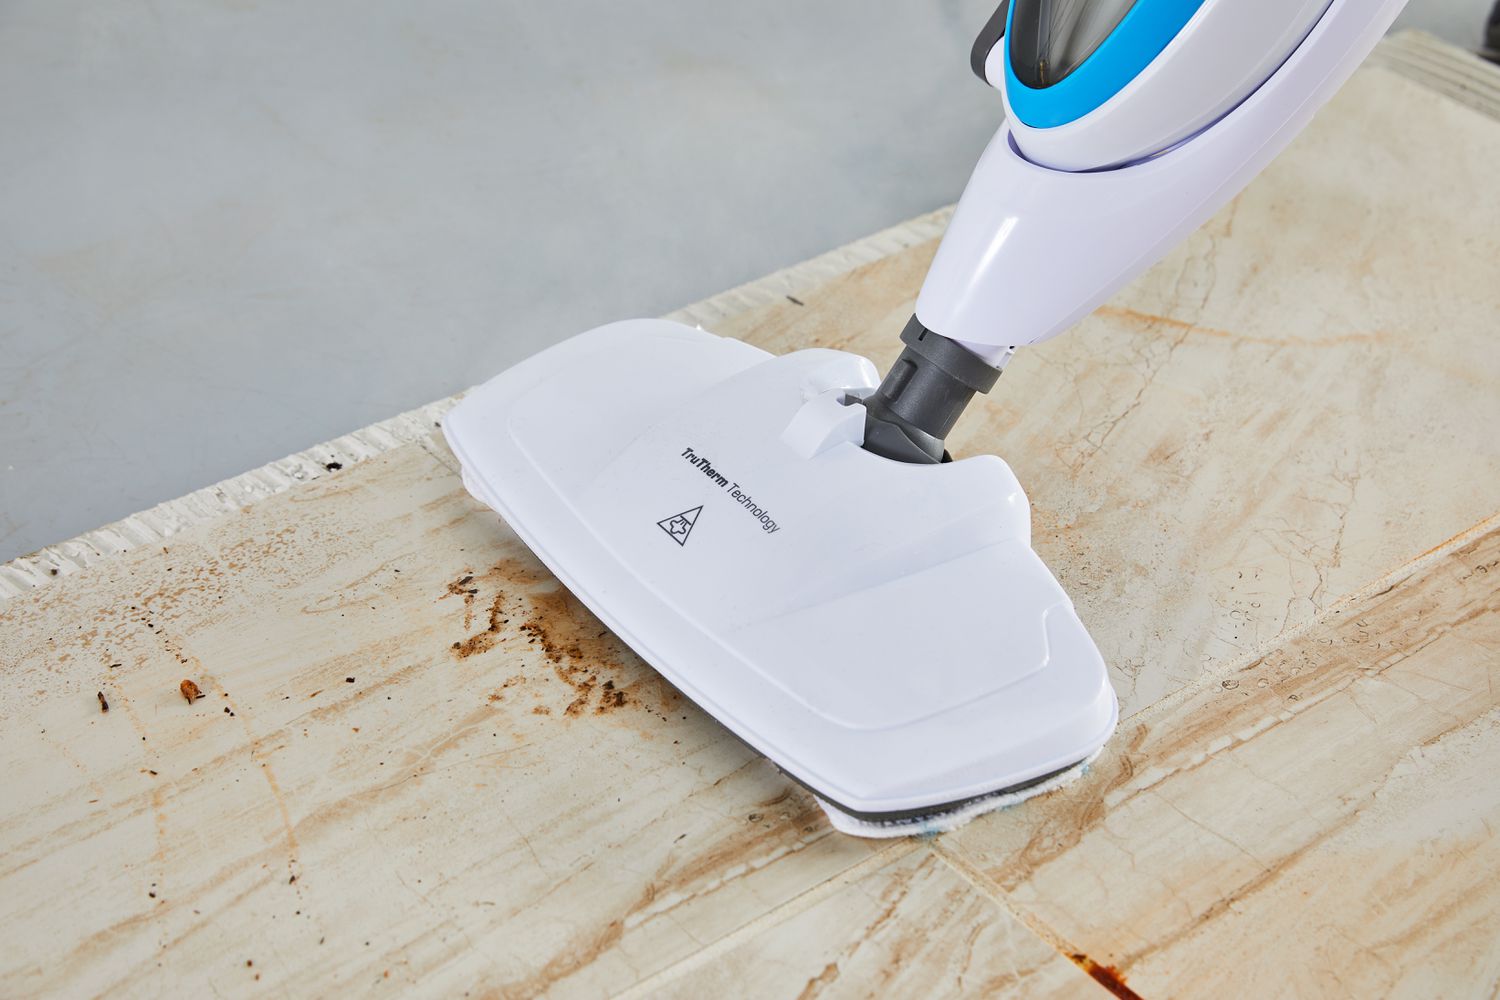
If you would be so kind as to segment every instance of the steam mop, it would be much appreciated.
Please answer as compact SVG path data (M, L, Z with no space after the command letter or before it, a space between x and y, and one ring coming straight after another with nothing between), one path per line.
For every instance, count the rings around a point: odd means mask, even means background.
M1104 661L1068 597L1031 547L1030 503L1010 468L998 456L949 457L943 441L974 394L989 391L1014 350L1063 332L1208 218L1282 150L1379 40L1405 0L1017 0L998 9L974 45L974 69L1002 92L1007 119L983 154L952 218L901 338L905 349L883 381L866 358L823 348L778 355L665 320L628 320L583 333L538 354L470 392L443 425L470 493L494 510L587 607L678 689L817 797L838 830L874 837L936 831L1063 784L1100 751L1117 725L1118 707Z

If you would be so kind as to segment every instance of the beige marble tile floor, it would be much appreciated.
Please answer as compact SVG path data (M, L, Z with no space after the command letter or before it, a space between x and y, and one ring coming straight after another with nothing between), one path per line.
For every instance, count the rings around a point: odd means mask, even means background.
M0 991L7 995L412 992L430 995L548 995L1487 996L1500 989L1500 694L1500 188L1500 73L1418 37L1390 41L1286 154L1207 227L1069 335L1021 354L951 442L958 454L992 450L1012 463L1034 503L1037 548L1066 585L1112 666L1125 717L1115 740L1080 783L934 839L877 844L834 834L812 799L666 685L562 590L506 528L465 494L433 424L442 406L331 447L338 470L304 457L15 564L0 573L0 764L7 779L0 815ZM768 350L843 346L888 364L931 253L939 218L688 311ZM189 704L178 687L188 677L204 694Z

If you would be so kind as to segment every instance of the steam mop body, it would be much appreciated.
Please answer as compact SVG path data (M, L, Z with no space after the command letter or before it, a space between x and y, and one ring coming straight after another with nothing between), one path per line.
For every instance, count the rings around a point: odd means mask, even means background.
M980 160L926 278L897 363L881 382L868 360L839 351L807 350L776 358L751 346L664 321L634 320L587 332L535 356L471 392L443 424L471 493L499 513L575 595L680 690L819 797L839 828L873 837L936 829L1068 781L1110 738L1118 710L1102 657L1060 586L1031 548L1029 503L1007 464L992 455L949 460L942 441L973 393L988 391L1012 350L1058 334L1151 264L1229 199L1293 137L1380 38L1404 0L1019 0L998 12L975 47L974 68L1003 92L1009 117Z

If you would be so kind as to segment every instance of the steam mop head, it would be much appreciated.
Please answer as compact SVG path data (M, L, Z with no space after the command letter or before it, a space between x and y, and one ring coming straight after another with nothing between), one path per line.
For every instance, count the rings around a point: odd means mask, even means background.
M1030 547L1030 507L1010 468L993 455L928 466L891 461L862 449L863 398L876 384L870 362L842 351L812 350L776 357L742 343L664 321L639 320L605 326L555 346L475 389L443 422L470 493L497 512L586 606L684 694L819 797L840 830L865 837L940 830L1063 784L1103 745L1116 725L1117 705L1101 657L1059 585Z

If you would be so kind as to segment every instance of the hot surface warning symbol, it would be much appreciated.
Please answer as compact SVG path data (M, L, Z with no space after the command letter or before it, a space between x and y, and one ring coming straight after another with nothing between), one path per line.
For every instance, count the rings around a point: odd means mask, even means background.
M681 546L685 544L703 508L699 506L682 512L657 522L658 526Z

